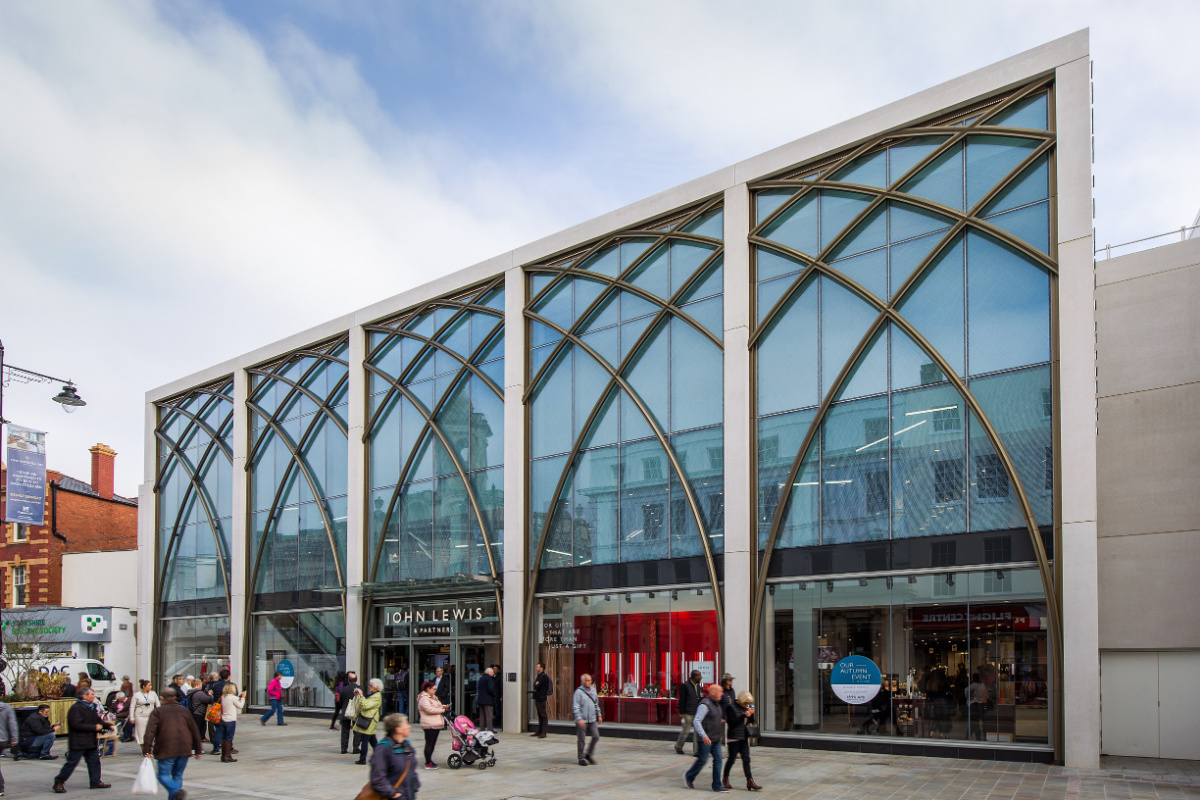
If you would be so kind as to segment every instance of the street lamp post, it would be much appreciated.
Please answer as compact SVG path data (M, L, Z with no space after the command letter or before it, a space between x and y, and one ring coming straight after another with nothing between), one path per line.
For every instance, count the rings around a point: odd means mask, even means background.
M87 405L77 394L74 382L6 364L4 359L5 355L4 343L0 340L0 447L6 446L6 440L4 436L4 426L7 422L3 415L3 398L4 388L12 381L23 383L62 383L62 391L51 399L61 404L66 412L73 412L75 408ZM3 622L2 618L3 600L0 598L0 670L6 669L6 664L3 655ZM0 573L0 591L3 591L2 571Z

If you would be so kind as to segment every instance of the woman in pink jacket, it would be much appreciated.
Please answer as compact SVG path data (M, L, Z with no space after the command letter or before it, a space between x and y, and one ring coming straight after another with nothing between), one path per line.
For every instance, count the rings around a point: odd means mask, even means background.
M282 672L276 671L267 688L267 694L270 704L270 708L260 719L261 724L265 726L269 720L273 715L278 714L278 725L286 725L283 716L283 688L281 682Z
M432 681L427 681L422 684L420 693L418 697L418 707L421 727L424 731L425 738L424 759L426 769L436 769L437 765L432 760L433 751L440 731L445 727L444 712L449 709L449 705L442 704L436 697L436 683Z

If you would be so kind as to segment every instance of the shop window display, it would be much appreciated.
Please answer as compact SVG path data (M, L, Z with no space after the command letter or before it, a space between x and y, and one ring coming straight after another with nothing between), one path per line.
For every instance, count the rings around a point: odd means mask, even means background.
M992 569L976 571L825 581L794 581L773 585L768 593L763 686L772 688L763 699L763 724L776 731L972 740L1003 743L1048 743L1048 664L1046 607L1036 569ZM882 688L873 702L863 705L847 705L832 692L829 675L836 662L853 654L873 660L882 672Z
M712 590L704 588L675 589L543 598L538 600L533 660L543 662L555 685L547 710L551 720L571 721L571 695L585 673L592 675L606 723L680 725L674 689L695 669L701 671L705 687L719 678L722 669L718 626Z

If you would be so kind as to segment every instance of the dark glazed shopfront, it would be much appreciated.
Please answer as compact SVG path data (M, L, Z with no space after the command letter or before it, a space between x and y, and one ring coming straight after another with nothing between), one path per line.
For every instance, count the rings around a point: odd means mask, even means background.
M494 594L487 597L446 601L429 599L409 602L379 600L374 609L374 618L371 622L372 676L384 680L384 708L386 712L412 713L422 682L435 680L439 667L448 682L453 714L477 717L476 682L486 667L500 664L500 626L497 603Z

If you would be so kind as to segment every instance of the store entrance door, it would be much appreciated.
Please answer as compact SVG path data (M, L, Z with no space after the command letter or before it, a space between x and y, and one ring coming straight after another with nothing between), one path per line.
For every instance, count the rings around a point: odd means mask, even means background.
M436 681L436 670L440 667L451 688L450 705L457 709L459 695L456 691L455 670L456 666L451 657L453 648L449 644L427 643L413 644L413 668L409 682L410 692L410 708L416 708L417 694L425 681Z
M459 647L459 673L461 677L460 696L464 699L454 714L465 714L477 723L481 720L477 700L477 682L487 667L499 664L500 644L463 643ZM498 726L501 718L502 697L499 697L494 710L494 724ZM502 675L496 669L495 682L498 691L502 691Z

